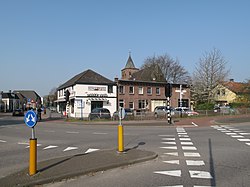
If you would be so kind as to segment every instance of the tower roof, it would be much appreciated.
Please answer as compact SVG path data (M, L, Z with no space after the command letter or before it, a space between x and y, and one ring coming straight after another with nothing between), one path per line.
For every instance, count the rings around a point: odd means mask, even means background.
M131 57L131 54L129 54L129 57L127 61L126 65L124 69L129 69L127 68L132 69L137 69L135 66Z

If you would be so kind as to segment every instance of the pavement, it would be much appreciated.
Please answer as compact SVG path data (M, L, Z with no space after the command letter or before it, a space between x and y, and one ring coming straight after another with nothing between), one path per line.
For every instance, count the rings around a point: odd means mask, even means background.
M128 165L146 161L157 158L157 154L153 152L138 149L139 145L133 148L128 149L123 153L119 153L115 150L105 150L88 153L69 156L48 160L37 163L37 172L34 176L29 176L29 172L28 167L22 170L0 179L0 186L8 187L17 186L31 186L40 185L72 178L72 177L76 177L81 175L85 175L114 168ZM250 122L250 115L241 115L239 116L218 116L198 118L187 118L179 119L171 126L189 126L195 123L200 126L205 126L215 124L224 124L237 123ZM135 120L134 122L129 122L132 124L136 124ZM155 122L150 121L151 125Z
M45 184L83 175L89 174L114 168L133 164L153 159L157 157L157 154L153 152L142 150L140 150L135 147L135 148L130 149L123 153L119 153L115 150L106 150L93 152L85 154L81 154L70 156L58 158L37 163L37 172L34 176L29 176L29 168L24 169L15 173L0 179L0 186L8 187L19 186L32 186Z

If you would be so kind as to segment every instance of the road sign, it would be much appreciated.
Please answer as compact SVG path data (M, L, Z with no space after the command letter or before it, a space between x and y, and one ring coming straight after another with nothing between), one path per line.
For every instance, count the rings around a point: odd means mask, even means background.
M25 124L29 127L31 127L31 128L35 126L37 122L37 117L36 113L32 110L29 110L25 115L24 120Z

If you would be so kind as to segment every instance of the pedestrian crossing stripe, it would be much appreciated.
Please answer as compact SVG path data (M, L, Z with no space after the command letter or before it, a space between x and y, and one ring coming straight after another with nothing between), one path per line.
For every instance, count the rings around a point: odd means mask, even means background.
M158 174L166 175L170 176L181 177L181 170L173 170L169 171L156 171L153 173Z
M190 176L192 178L197 178L208 179L212 179L213 178L209 172L203 171L199 171L189 170Z

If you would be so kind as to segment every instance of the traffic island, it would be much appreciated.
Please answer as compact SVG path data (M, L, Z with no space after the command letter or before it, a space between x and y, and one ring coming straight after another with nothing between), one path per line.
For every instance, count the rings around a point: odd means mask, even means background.
M64 179L69 179L77 176L84 175L97 172L119 167L129 165L154 159L157 157L157 153L132 148L126 150L126 154L121 154L117 153L117 150L107 150L94 152L86 154L80 154L71 156L63 157L45 161L38 163L37 168L37 172L34 176L29 176L29 168L20 171L0 179L0 186L10 187L17 186L29 186L40 185L60 181Z

